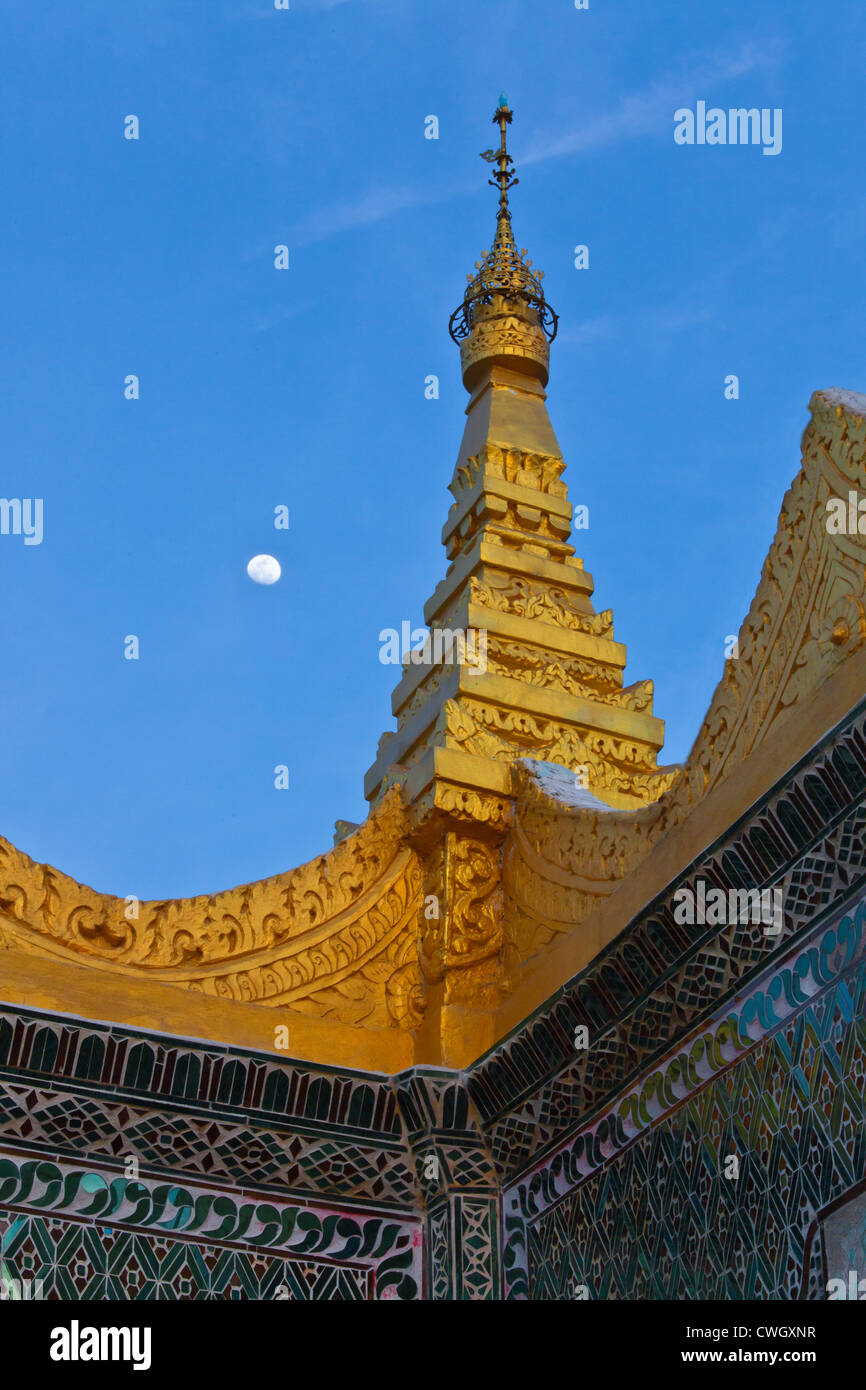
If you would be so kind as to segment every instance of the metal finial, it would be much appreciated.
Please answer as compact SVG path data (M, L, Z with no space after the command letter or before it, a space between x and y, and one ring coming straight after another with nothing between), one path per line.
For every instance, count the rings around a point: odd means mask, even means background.
M521 301L535 310L542 333L551 341L556 335L557 317L545 299L541 283L541 273L533 269L525 251L518 252L514 244L507 192L519 182L513 171L513 160L507 149L506 127L513 121L513 111L508 107L506 95L502 93L492 121L500 127L500 149L488 149L480 156L497 169L488 182L499 189L499 204L496 229L492 247L476 265L476 275L468 277L469 285L463 302L451 317L449 328L452 337L459 342L469 333L480 309L491 304L494 295L512 302Z
M497 172L488 180L491 185L500 189L499 210L497 216L498 220L506 219L510 221L510 211L508 203L508 191L519 182L513 171L513 160L507 150L506 129L513 119L513 112L508 106L504 92L500 98L500 102L493 116L493 123L500 126L500 146L498 151L488 151L482 156L490 162L495 162L498 166Z

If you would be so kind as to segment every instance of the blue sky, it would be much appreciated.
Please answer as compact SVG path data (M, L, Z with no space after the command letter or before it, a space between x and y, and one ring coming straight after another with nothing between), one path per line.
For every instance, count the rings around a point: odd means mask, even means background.
M495 197L478 152L492 143L491 113L503 88L516 114L510 141L521 183L512 195L515 235L541 269L562 330L553 348L548 408L567 460L570 499L591 509L579 549L630 656L626 680L654 679L656 713L667 722L666 762L686 756L722 670L724 639L746 614L798 456L811 391L832 386L866 390L863 329L865 7L856 2L595 0L581 13L567 0L293 0L287 13L268 0L4 1L0 131L3 179L2 496L44 498L43 544L0 535L3 657L0 673L0 833L24 850L105 891L151 898L211 891L287 869L330 847L334 819L364 818L363 778L389 716L395 670L378 662L380 629L415 623L446 564L439 538L467 400L446 325L474 261L493 236ZM673 111L697 103L783 109L783 148L676 146ZM276 554L284 577L269 589L250 583L244 565L258 551ZM575 244L590 245L590 270L573 269ZM275 271L273 247L290 246L291 269ZM272 529L276 505L290 507L290 531ZM424 399L426 374L441 376L440 400ZM724 400L726 374L740 376L740 400ZM124 660L125 635L140 637L140 660ZM140 117L140 140L122 138L127 114ZM127 374L140 376L140 400L123 399ZM275 765L290 767L290 790L274 789ZM423 139L426 115L439 116L439 141Z

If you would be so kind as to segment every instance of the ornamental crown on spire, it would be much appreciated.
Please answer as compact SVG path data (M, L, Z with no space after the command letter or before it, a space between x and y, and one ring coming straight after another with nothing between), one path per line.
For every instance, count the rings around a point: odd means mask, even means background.
M451 317L449 331L454 341L461 345L481 318L488 319L491 311L513 310L518 305L526 306L536 326L540 328L549 342L556 337L558 317L545 298L542 284L544 273L534 269L525 249L517 250L513 238L508 193L519 181L513 172L514 162L507 149L506 129L513 119L513 112L508 106L507 97L503 93L492 120L501 129L499 150L487 149L480 156L497 168L488 182L499 189L499 204L495 237L491 247L476 264L474 273L467 276L467 290L463 301Z

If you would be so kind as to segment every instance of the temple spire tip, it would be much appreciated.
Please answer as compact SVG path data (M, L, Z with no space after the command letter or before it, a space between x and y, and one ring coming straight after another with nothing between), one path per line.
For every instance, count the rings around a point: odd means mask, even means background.
M548 344L556 335L557 317L544 297L541 273L533 269L525 251L518 251L514 243L508 193L519 181L514 172L514 161L507 147L507 129L514 119L504 91L492 119L500 130L499 148L482 151L481 157L494 168L488 182L500 192L495 235L491 247L470 276L463 302L451 317L449 332L460 346L465 384L469 390L483 363L510 358L511 364L547 380L549 355ZM515 315L523 322L515 324Z

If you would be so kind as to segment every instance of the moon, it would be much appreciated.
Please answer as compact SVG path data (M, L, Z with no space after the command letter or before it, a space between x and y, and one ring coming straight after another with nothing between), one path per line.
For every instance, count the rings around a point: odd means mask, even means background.
M275 557L265 554L260 554L255 556L248 562L247 573L252 580L258 584L265 585L271 585L281 578L281 566Z

